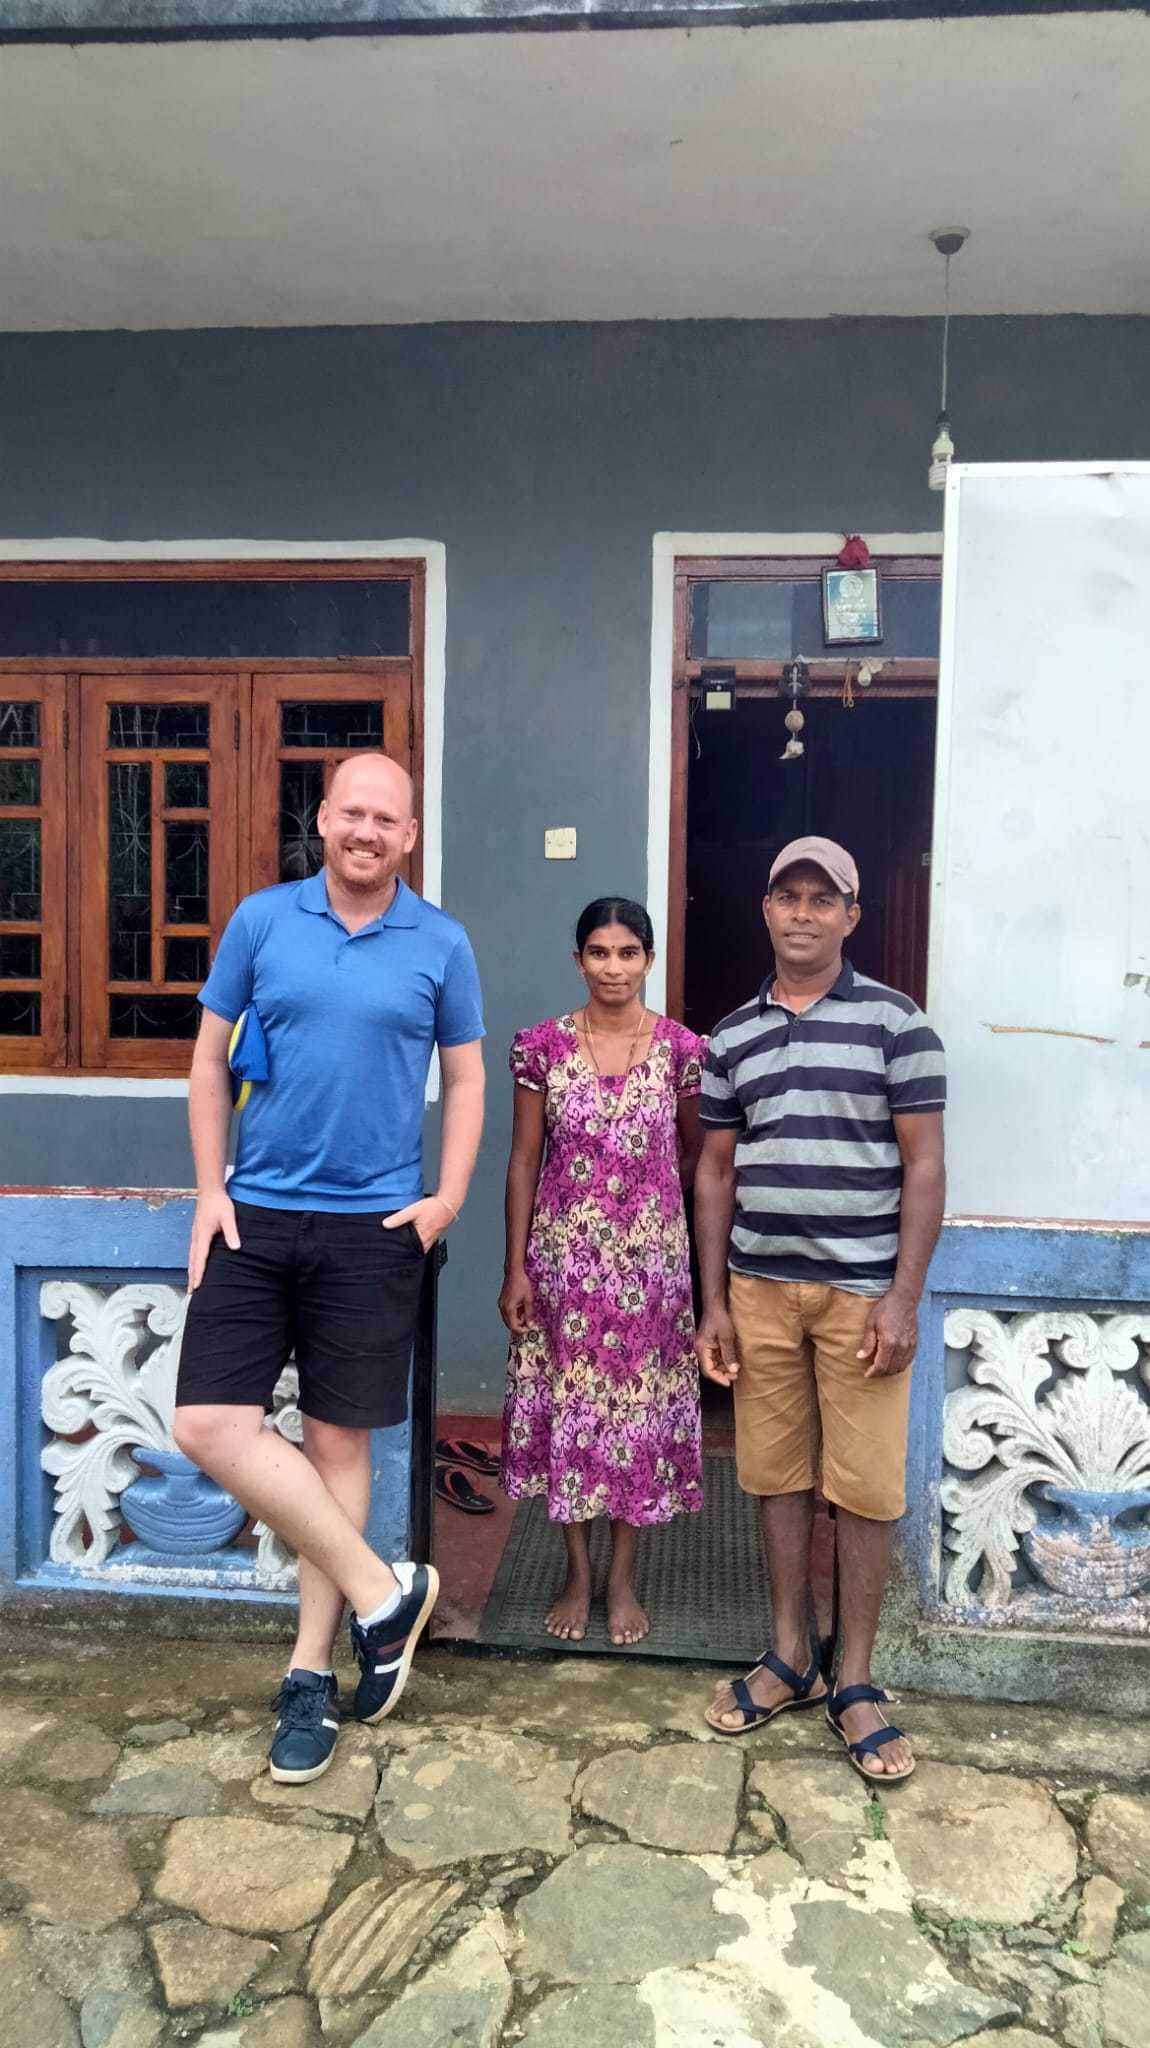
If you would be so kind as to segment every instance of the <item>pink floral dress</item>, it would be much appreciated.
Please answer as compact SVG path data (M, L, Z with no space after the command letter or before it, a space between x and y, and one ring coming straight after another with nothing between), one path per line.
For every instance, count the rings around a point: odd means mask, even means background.
M512 1499L546 1494L550 1519L570 1523L604 1515L638 1525L661 1523L702 1506L698 1370L692 1346L693 1324L688 1241L678 1169L676 1112L679 1098L699 1094L703 1040L665 1017L656 1023L648 1057L625 1076L599 1078L581 1052L574 1018L569 1014L516 1034L509 1059L515 1083L545 1093L547 1139L526 1256L537 1322L511 1343L503 1441L503 1486Z

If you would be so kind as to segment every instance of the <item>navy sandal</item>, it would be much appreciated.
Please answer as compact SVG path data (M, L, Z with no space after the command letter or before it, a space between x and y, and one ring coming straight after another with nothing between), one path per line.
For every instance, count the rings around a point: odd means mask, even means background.
M876 1754L884 1746L895 1740L906 1739L898 1726L888 1723L854 1743L850 1741L841 1725L841 1714L853 1705L864 1702L878 1704L894 1703L883 1689L867 1684L854 1684L836 1693L827 1701L826 1716L827 1724L845 1745L852 1768L871 1785L891 1785L906 1781L916 1768L915 1761L900 1772L884 1771L880 1774L868 1770L862 1761L863 1757Z
M765 1652L744 1678L733 1680L731 1688L735 1708L744 1714L744 1722L737 1728L724 1728L706 1712L703 1718L714 1733L726 1737L738 1737L792 1709L802 1709L825 1703L827 1696L825 1692L812 1697L811 1690L821 1672L820 1654L816 1648L806 1674L801 1675L771 1651ZM791 1689L794 1696L771 1707L760 1706L752 1699L747 1682L756 1671L768 1669ZM729 1712L728 1707L714 1712Z

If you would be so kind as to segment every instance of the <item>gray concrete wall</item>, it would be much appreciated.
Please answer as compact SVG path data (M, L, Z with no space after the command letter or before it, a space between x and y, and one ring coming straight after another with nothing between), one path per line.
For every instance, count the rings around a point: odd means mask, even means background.
M938 328L928 321L496 327L0 337L0 532L14 536L88 535L108 539L235 537L314 541L416 535L445 542L449 584L443 901L471 930L484 972L490 1032L491 1112L483 1163L443 1284L444 1380L461 1409L498 1404L504 1344L493 1306L501 1264L500 1199L510 1106L504 1054L511 1031L575 997L569 933L579 907L600 890L644 893L652 534L657 530L929 530L941 514L924 481L936 403ZM953 335L952 414L963 459L1150 458L1150 320L981 320L959 322ZM0 1097L0 1183L184 1185L191 1174L180 1105L167 1100ZM579 827L578 862L544 863L543 830L553 823Z

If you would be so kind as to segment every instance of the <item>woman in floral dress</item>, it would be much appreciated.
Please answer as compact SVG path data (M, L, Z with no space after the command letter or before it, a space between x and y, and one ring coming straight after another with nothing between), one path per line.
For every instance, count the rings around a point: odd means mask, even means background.
M588 988L582 1008L518 1033L510 1050L516 1108L506 1196L507 1254L500 1310L511 1336L502 1461L503 1486L512 1499L545 1494L550 1518L564 1527L568 1565L565 1583L546 1620L549 1633L579 1640L586 1633L592 1594L587 1525L598 1515L612 1520L612 1551L607 1590L608 1629L615 1644L638 1643L650 1626L633 1588L639 1529L702 1507L699 1384L694 1351L689 1251L681 1188L698 1155L701 1040L682 1026L644 1008L639 991L653 961L653 931L645 908L626 899L603 898L586 907L577 926L575 959Z

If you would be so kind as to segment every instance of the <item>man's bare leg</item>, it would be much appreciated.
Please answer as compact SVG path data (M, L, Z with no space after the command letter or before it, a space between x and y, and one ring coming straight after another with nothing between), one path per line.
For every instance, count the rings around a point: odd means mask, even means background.
M375 1554L303 1453L265 1425L261 1407L190 1404L175 1411L174 1434L178 1447L246 1507L249 1513L267 1523L303 1559L329 1580L360 1615L369 1615L391 1598L398 1585L390 1566Z
M761 1498L761 1527L770 1584L773 1620L773 1647L776 1655L802 1675L811 1661L808 1621L811 1540L815 1498L813 1490ZM757 1671L748 1681L749 1692L756 1705L773 1708L793 1696L790 1688L770 1671ZM718 1690L706 1718L716 1727L736 1731L745 1721L726 1682ZM817 1679L811 1697L821 1697L825 1687Z
M303 1418L303 1453L356 1530L362 1533L366 1526L371 1494L370 1431L333 1425L307 1416ZM292 1668L318 1672L330 1668L336 1636L342 1621L345 1602L340 1588L304 1556L299 1557L299 1615L296 1641L290 1661Z
M836 1513L836 1539L838 1547L842 1651L836 1681L839 1690L855 1684L872 1684L871 1659L892 1552L894 1523L869 1520L839 1507ZM899 1740L860 1760L868 1774L880 1780L886 1774L908 1770L915 1760L908 1742ZM865 1702L848 1708L841 1717L843 1729L852 1742L884 1726L883 1710Z

